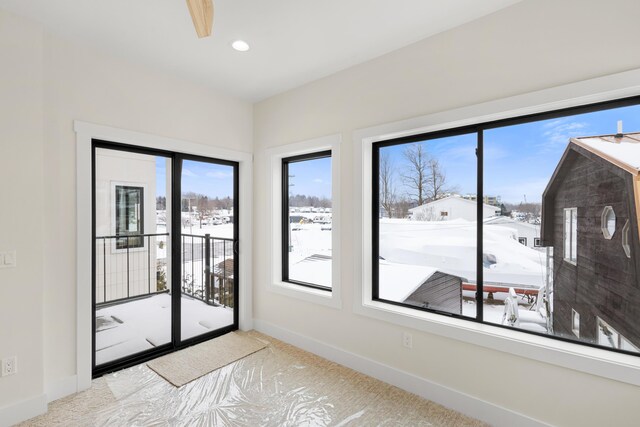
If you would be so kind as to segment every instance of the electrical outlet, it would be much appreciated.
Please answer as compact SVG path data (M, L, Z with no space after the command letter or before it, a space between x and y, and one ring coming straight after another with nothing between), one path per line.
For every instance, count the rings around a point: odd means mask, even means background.
M17 373L17 358L18 357L15 356L11 357L2 359L2 363L1 376L6 376L13 375Z
M411 349L412 347L412 336L410 333L404 332L402 338L402 343L403 347Z

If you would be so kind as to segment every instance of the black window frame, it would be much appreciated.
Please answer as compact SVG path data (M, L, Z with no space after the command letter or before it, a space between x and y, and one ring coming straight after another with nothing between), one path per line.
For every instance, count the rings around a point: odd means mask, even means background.
M289 256L290 219L289 194L289 164L294 163L325 158L332 158L332 150L323 150L299 155L282 158L281 162L282 172L282 180L281 197L282 201L281 214L282 235L281 254L281 275L282 282L284 282L324 291L332 292L332 287L329 287L317 284L294 280L289 277ZM331 197L333 200L333 193Z
M123 238L118 238L116 241L116 250L123 250L140 248L144 248L144 238L135 236L141 236L144 232L144 187L138 185L116 184L114 189L115 195L114 200L115 215L114 219L115 223L115 235ZM127 230L119 230L120 219L119 216L121 212L119 208L120 202L120 198L118 194L119 190L126 191L135 191L139 192L139 207L138 229L136 233L132 233ZM130 209L127 203L125 207L125 222L127 222Z
M594 343L509 326L485 321L483 310L483 276L482 263L484 226L483 221L482 202L484 198L484 155L484 131L498 128L583 114L636 105L640 105L640 95L627 97L564 108L539 112L457 127L373 142L371 152L371 182L372 188L371 207L371 280L372 300L383 303L446 316L486 325L571 343L640 357L640 353L600 346ZM381 148L461 135L475 133L477 137L476 155L477 159L477 197L476 284L476 318L423 307L419 307L379 298L380 233L379 202L380 198L379 173Z
M184 153L177 151L146 147L92 138L91 143L91 205L91 241L96 242L96 205L97 201L96 186L96 150L103 149L163 157L171 161L171 194L166 194L171 200L171 217L181 218L181 192L172 190L181 188L183 160L190 160L232 166L234 171L233 186L233 210L234 214L233 229L233 251L235 258L233 271L234 279L234 291L233 324L186 339L181 338L182 306L179 302L181 297L181 242L181 238L171 238L170 246L172 251L176 256L171 274L172 304L170 309L172 321L171 328L171 342L163 345L102 364L96 365L95 333L92 333L91 350L92 378L97 378L105 374L137 365L158 357L173 353L239 329L240 315L240 283L242 279L240 273L240 161L228 160ZM91 258L91 289L92 331L96 330L96 245L92 243ZM181 221L173 221L168 236L182 236Z

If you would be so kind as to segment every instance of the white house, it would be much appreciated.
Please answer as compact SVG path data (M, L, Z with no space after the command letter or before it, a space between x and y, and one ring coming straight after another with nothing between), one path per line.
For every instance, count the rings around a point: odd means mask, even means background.
M530 248L540 247L536 243L540 236L540 225L527 223L503 216L498 216L485 219L484 222L485 228L498 226L512 228L515 232L514 238L524 245Z
M445 198L433 201L417 207L410 209L411 219L422 221L445 221L457 219L462 219L474 222L477 218L477 202L457 196L450 196ZM483 218L489 218L500 214L500 208L483 203Z

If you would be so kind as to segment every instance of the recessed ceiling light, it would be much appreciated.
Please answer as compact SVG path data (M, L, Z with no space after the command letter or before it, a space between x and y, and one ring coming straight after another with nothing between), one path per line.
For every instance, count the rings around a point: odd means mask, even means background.
M248 51L250 48L250 47L247 42L246 42L242 40L237 40L232 43L232 47L236 50L242 52Z

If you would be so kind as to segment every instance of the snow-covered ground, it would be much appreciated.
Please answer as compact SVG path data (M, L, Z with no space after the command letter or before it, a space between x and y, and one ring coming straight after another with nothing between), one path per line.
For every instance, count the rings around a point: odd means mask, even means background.
M101 364L169 343L171 339L171 296L167 294L160 294L146 298L106 307L96 310L96 364ZM191 338L233 324L233 308L227 308L210 306L201 301L182 295L182 303L181 334L183 339Z
M402 219L380 219L380 226L380 280L380 296L385 299L402 302L410 295L436 271L460 277L464 283L474 284L476 280L476 264L477 232L476 223L460 219L448 221L414 221ZM544 252L521 245L515 237L514 230L508 226L492 225L484 227L483 250L483 273L485 285L498 285L506 287L527 288L537 290L544 286L546 272ZM518 304L521 327L539 331L545 322L538 312L531 310L531 303L519 296ZM489 295L485 293L484 314L485 321L501 324L504 312L504 299L507 294L495 292L493 301L486 299ZM472 291L463 291L463 316L476 317L476 307Z
M327 228L325 224L314 223L312 224L292 224L291 239L290 245L292 250L289 254L289 279L331 287L332 268L331 261L332 252L331 247L331 231L323 228Z
M191 226L182 227L182 233L203 236L208 233L212 237L221 238L233 238L233 224L231 223L216 225L203 225L200 227L199 223L195 223ZM163 224L157 224L157 233L166 233L166 226Z

